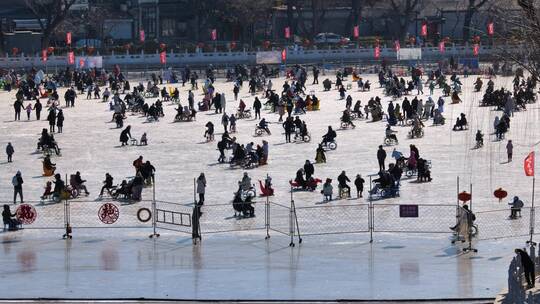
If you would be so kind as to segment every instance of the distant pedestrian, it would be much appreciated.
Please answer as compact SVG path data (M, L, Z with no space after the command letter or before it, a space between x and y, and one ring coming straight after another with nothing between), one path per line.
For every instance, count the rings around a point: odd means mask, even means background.
M508 161L506 162L510 162L512 161L513 151L513 147L512 140L508 140L506 147Z
M39 100L40 99L36 99L36 102L33 108L35 111L37 121L38 120L40 120L40 114L42 109L42 105Z
M379 145L379 148L377 152L377 157L379 166L379 170L380 172L385 171L385 159L387 155L385 150L384 150L382 145Z
M199 200L198 205L203 205L205 200L205 195L206 181L204 173L201 173L199 177L197 179L196 184L197 188L196 191L197 192L199 196Z
M356 187L357 192L357 196L358 198L362 198L363 189L365 181L360 174L357 174L354 183Z
M524 250L520 249L515 249L515 253L519 255L520 256L521 264L522 264L525 276L528 286L529 289L534 287L535 285L535 267L534 263L529 255Z
M13 147L11 143L10 141L6 147L6 151L8 163L11 162L12 162L12 156L14 153L15 152Z
M26 107L25 109L26 111L27 116L27 120L30 120L30 118L32 110L32 104L29 103Z
M22 175L20 171L17 171L16 175L12 177L12 182L14 189L14 194L13 203L16 204L17 193L20 197L21 205L23 202L23 191L22 187L23 183Z

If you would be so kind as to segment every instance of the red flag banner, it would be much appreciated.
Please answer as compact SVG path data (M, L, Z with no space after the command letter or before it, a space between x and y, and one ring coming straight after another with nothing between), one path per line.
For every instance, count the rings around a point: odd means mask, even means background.
M494 34L494 24L493 22L489 22L487 26L487 32L489 36L493 36Z
M139 33L140 42L144 43L145 41L145 32L144 30L140 30Z
M45 62L48 60L48 54L47 49L43 49L45 50L42 50L42 61Z
M421 28L421 36L426 37L428 35L428 31L427 24L426 22L423 22Z
M283 62L285 62L287 58L287 50L285 49L283 49L281 53L281 58Z
M380 57L380 47L378 46L376 46L374 50L374 55L375 59L379 59Z
M286 40L287 39L289 39L291 35L290 27L285 27L284 32Z
M211 39L212 41L216 41L217 39L217 29L212 29L211 34Z
M528 176L534 176L534 164L535 158L534 151L532 152L530 152L528 156L525 158L524 163L524 167L525 175Z
M359 38L360 34L359 31L359 27L357 24L355 27L354 25L353 32L353 36L355 39Z
M395 44L395 51L398 52L400 51L400 43L397 39L394 44Z
M72 34L71 32L67 32L66 35L66 43L67 45L71 45L72 43Z
M474 44L473 48L473 52L474 56L478 56L479 54L479 44Z
M441 53L445 53L445 43L446 42L442 41L440 42L439 43L439 52Z
M166 64L166 53L167 52L163 51L161 52L160 53L160 63L162 64Z
M75 58L74 53L75 52L72 51L68 52L68 64L72 65L75 64Z

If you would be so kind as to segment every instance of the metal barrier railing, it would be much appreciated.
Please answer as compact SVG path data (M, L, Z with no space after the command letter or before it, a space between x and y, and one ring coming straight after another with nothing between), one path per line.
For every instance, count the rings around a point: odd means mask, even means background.
M292 246L296 236L301 243L301 237L334 234L369 233L369 239L373 241L373 233L418 233L451 234L450 227L456 225L457 205L446 204L434 205L407 205L385 204L371 202L363 204L343 204L337 201L322 205L295 207L293 199L288 205L271 202L268 197L255 203L234 204L229 203L199 206L161 201L154 199L131 203L110 200L96 201L75 200L56 203L28 202L22 205L15 205L13 211L26 229L66 229L66 235L70 237L71 229L94 228L111 228L154 229L154 236L160 236L155 230L162 229L188 234L192 234L194 238L206 234L246 231L265 231L267 239L272 232L290 237ZM534 230L536 209L530 208L522 208L517 218L510 219L510 210L506 209L475 212L476 239L481 240L529 236ZM200 217L194 215L201 210Z

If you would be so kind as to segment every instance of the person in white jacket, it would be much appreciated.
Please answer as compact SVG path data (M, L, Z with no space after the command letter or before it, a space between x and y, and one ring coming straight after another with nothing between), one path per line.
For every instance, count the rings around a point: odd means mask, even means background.
M205 195L206 181L204 173L201 173L199 177L197 178L196 183L196 191L199 196L199 200L198 204L200 205L204 205Z

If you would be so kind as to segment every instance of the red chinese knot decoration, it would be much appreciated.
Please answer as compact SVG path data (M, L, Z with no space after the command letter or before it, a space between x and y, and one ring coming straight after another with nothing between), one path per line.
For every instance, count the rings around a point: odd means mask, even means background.
M502 189L503 188L498 188L498 189L494 191L494 196L499 199L499 202L506 197L507 197L508 192Z
M458 199L463 202L465 203L466 202L471 200L471 194L468 193L464 191L458 194Z
M32 205L26 204L22 204L17 208L16 213L16 218L23 224L27 225L31 224L35 221L37 217L37 213L35 209Z
M104 203L100 208L98 212L98 216L101 222L105 223L106 224L112 224L116 222L118 220L119 216L119 210L117 206L111 203Z

